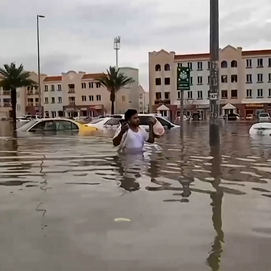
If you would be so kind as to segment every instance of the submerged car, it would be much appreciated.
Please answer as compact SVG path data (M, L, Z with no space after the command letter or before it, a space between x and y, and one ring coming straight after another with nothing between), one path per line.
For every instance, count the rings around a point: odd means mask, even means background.
M266 136L271 136L271 123L257 123L253 125L252 125L249 131L249 134L252 135L259 135L263 136L268 135Z
M17 129L18 132L26 132L37 133L56 132L69 131L82 134L84 135L90 133L94 132L98 130L98 128L90 125L82 124L70 119L60 118L47 118L43 119L36 119L29 122L25 124Z
M119 126L121 122L124 118L124 115L112 115L114 116L93 119L88 125L96 127L101 130L105 130L109 129L116 130ZM168 120L160 116L156 116L155 114L139 114L139 118L140 124L141 127L147 130L149 127L149 121L150 117L155 117L157 121L159 121L165 129L170 129L179 127L181 127L172 123Z

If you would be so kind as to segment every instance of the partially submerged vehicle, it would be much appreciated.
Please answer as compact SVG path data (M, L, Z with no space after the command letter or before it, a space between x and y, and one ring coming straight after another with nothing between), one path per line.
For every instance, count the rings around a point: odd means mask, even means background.
M253 125L252 125L249 131L249 134L252 135L269 136L271 136L271 123L257 123Z
M35 133L52 133L68 131L82 134L83 135L97 131L98 131L98 128L93 126L80 123L70 119L62 118L47 118L43 119L35 119L28 122L17 129L17 132L22 132L22 133L26 132Z

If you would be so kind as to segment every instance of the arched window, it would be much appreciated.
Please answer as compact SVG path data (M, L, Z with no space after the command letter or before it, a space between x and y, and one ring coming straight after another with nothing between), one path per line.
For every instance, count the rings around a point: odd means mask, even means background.
M166 71L170 71L170 65L169 64L165 64L164 67L165 72Z
M231 67L233 68L237 67L237 61L235 60L234 59L231 63Z
M155 67L155 71L161 71L161 65L159 64L158 63Z
M221 64L221 68L227 68L227 62L226 61L222 61Z

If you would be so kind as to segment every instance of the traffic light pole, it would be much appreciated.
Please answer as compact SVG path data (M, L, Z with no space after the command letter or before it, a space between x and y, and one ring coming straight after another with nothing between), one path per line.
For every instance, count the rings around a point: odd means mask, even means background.
M219 129L218 122L219 112L218 108L219 88L219 64L218 66L219 60L219 0L210 0L210 92L209 96L210 106L210 144L217 143L219 142Z

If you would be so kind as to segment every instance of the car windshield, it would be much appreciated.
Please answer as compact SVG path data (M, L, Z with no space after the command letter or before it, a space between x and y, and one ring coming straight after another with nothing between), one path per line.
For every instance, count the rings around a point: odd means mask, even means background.
M260 117L269 117L269 114L267 113L262 113L261 112Z
M18 128L18 131L27 131L31 126L32 128L32 124L33 125L39 121L40 120L35 120L37 119L30 121L26 123Z
M94 119L89 123L92 124L96 124L104 120L104 118L97 118L99 119Z

